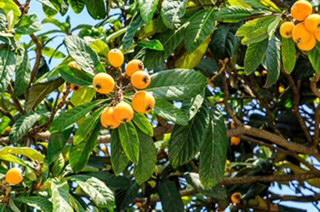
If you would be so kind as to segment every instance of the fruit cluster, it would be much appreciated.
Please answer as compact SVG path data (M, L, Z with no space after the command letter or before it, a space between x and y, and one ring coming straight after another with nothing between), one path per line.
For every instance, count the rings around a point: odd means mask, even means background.
M318 40L320 42L320 15L313 13L313 8L310 2L306 0L299 0L295 2L291 8L291 15L294 20L284 22L280 27L280 35L285 38L292 38L296 42L299 49L303 51L309 51L313 49L316 45Z
M134 111L141 113L148 113L154 108L155 104L155 99L151 93L143 90L149 86L151 82L151 78L149 74L144 70L144 65L142 61L135 59L131 60L127 65L125 73L122 73L121 67L124 63L124 55L119 49L113 49L108 52L107 58L109 62L119 73L119 79L117 79L118 85L115 80L110 74L106 73L99 73L95 75L93 81L93 85L97 92L101 94L107 95L113 93L117 94L109 107L104 108L100 118L101 123L103 127L108 128L114 129L118 127L123 123L129 122L133 119L134 115ZM123 93L125 86L123 82L128 81L130 78L131 85L136 91L132 99L131 106L128 102L124 101Z

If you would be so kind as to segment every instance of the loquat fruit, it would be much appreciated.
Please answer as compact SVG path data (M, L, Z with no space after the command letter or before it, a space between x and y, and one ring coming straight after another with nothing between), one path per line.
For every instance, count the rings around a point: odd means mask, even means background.
M278 92L281 94L283 94L285 91L285 87L282 85L281 84L278 88Z
M291 8L291 14L293 18L299 21L302 21L306 19L312 12L313 11L312 4L306 0L297 0L299 1L295 2Z
M308 42L312 35L309 31L308 32L303 23L300 23L293 27L292 34L292 36L293 40L297 43L303 43Z
M236 192L232 194L231 197L231 202L236 205L239 204L240 204L241 200L242 196L241 198L241 193L240 192Z
M313 49L316 45L316 38L312 35L310 39L308 41L304 42L299 42L298 44L298 48L303 51L309 51Z
M146 72L142 71L136 71L131 77L131 83L135 88L139 89L143 89L147 88L150 84L151 83L151 79L150 75Z
M127 64L126 71L126 75L130 77L137 71L142 70L144 70L144 65L142 61L137 59L134 59L128 62L130 63Z
M145 113L150 112L155 106L155 99L152 94L152 93L145 91L138 91L133 97L132 101L132 105L133 107L136 112Z
M74 61L72 61L68 63L68 67L72 69L79 70L81 70L81 66L77 63Z
M120 122L119 122L115 120L113 114L114 116L114 107L106 107L101 114L100 119L101 124L103 127L108 128L114 129L120 126Z
M70 84L70 89L74 91L76 91L80 89L80 86L75 84Z
M320 42L320 29L317 29L314 33L314 35L316 39L316 40Z
M287 22L282 23L280 27L280 35L284 38L290 38L292 37L292 33L294 26L295 26L293 22L291 22L287 21Z
M93 81L93 85L97 92L103 94L108 94L112 92L114 90L115 86L115 82L112 76L106 73L99 73L95 75Z
M114 110L113 117L115 121L120 123L125 122L129 122L133 119L134 115L134 112L130 104L127 103L123 101L119 102L114 108Z
M310 15L305 19L304 24L307 30L311 32L315 32L316 30L320 28L320 15L318 14L312 14Z
M108 58L109 63L114 67L119 68L117 67L121 67L124 62L124 56L122 52L118 49L113 49L109 51L107 56Z
M21 183L23 180L22 170L19 168L12 168L8 170L5 177L5 181L10 184L12 185L16 185Z
M231 136L231 145L234 146L238 146L239 145L241 141L240 137L233 136L232 138Z

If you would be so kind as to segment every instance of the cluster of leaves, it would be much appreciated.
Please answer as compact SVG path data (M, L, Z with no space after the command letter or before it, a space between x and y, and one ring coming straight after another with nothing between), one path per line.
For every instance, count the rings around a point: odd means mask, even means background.
M20 185L11 187L1 182L0 207L4 210L14 210L34 208L44 211L75 211L137 208L143 210L154 209L161 201L161 209L169 211L182 211L186 209L215 209L228 207L229 195L236 191L243 192L243 207L265 209L274 203L262 198L269 197L269 183L222 186L225 177L254 176L285 173L298 174L310 170L304 167L308 162L308 155L299 156L285 146L274 146L264 137L264 142L243 143L231 149L227 135L227 126L239 127L239 122L277 134L301 145L312 134L317 134L314 127L317 98L296 90L292 93L289 88L280 94L276 91L280 84L296 88L294 77L300 82L310 82L309 77L320 71L319 46L307 54L297 51L293 42L287 39L279 39L278 27L286 13L287 2L278 5L270 0L232 0L226 1L192 0L138 0L134 1L76 0L39 0L47 17L40 23L36 14L30 14L29 8L33 1L8 0L0 3L0 140L2 144L0 151L0 172L3 177L9 167L17 165L23 166L25 181ZM132 121L114 130L101 129L99 119L102 109L109 105L112 100L96 93L92 85L93 76L97 73L114 71L106 59L109 49L120 46L128 59L140 58L152 75L152 83L147 90L153 93L157 103L153 112L147 116L137 113ZM69 15L63 22L54 17L58 14L65 16L70 8L76 13L81 13L85 7L91 17L98 20L96 25L82 24L72 27ZM303 106L307 117L307 126L301 125L299 105ZM43 32L41 24L53 24L55 29ZM71 69L67 64L74 60L82 70ZM75 91L70 90L70 84L80 85L80 89ZM317 186L320 182L308 180L309 185ZM311 91L300 83L300 91ZM302 96L297 101L292 94Z

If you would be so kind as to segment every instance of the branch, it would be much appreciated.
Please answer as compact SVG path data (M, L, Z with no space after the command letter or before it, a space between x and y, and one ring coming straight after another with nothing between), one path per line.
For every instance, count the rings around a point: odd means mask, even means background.
M320 79L320 75L316 75L311 79L310 83L310 87L314 95L320 98L320 91L317 86L317 84Z
M315 112L315 127L314 138L313 145L316 149L317 148L319 144L320 128L319 130L320 126L320 105L318 105Z
M31 84L35 79L41 64L42 54L42 45L40 41L37 36L36 36L33 34L31 34L31 38L34 43L35 43L36 47L36 57L34 65L31 73L30 84L31 86Z

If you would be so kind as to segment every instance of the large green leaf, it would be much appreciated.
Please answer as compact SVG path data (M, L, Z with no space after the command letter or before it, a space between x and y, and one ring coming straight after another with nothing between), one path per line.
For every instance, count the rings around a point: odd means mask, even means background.
M288 73L291 73L293 70L295 66L297 58L296 51L296 49L294 41L292 39L282 38L281 52L282 62L284 70Z
M93 76L93 74L86 72L82 70L79 70L67 68L64 67L64 68L59 69L59 72L63 79L66 81L74 84L87 86L92 84Z
M205 139L202 143L200 149L200 165L199 169L200 179L205 188L211 188L218 184L223 178L227 154L228 144L227 132L226 128L222 114L216 112L212 112L211 117L210 123L208 127L208 131Z
M184 42L185 45L188 51L191 52L197 49L213 32L215 28L215 12L214 8L209 10L201 10L196 13L189 19L190 23L186 30L187 32Z
M257 15L263 13L259 10L253 10L248 8L240 7L227 7L221 9L215 13L215 18L217 21L228 22L238 22L249 18L254 15Z
M0 149L0 154L1 156L6 155L10 155L8 154L15 155L22 155L29 158L29 159L34 160L39 162L43 162L45 156L43 155L38 151L29 147L19 147L7 146L5 147Z
M70 99L70 101L73 105L78 106L92 101L92 99L96 96L96 92L94 88L90 87L79 87L81 88L75 91Z
M6 90L9 83L12 78L13 78L16 65L16 57L14 53L15 52L13 52L7 48L0 48L0 92Z
M197 114L191 121L187 126L175 126L175 127L171 136L171 139L169 143L169 157L171 164L175 167L182 165L189 161L198 153L200 149L200 145L206 137L205 138L210 119L207 109L201 109Z
M145 115L140 113L136 113L134 118L133 121L133 122L143 133L152 137L153 135L153 127L149 120Z
M66 37L65 42L66 44L71 57L80 65L83 70L93 74L96 72L104 72L104 68L102 64L101 64L97 55L87 43L82 39L76 36L70 36Z
M93 150L96 145L100 129L100 125L95 123L95 127L90 131L92 132L88 132L87 139L85 142L83 140L81 143L73 145L70 150L70 159L69 161L73 171L78 172L82 170L85 166L86 165Z
M153 16L156 11L158 6L159 0L138 0L139 10L140 10L140 14L143 20L147 23L151 20L152 20Z
M205 87L207 83L206 77L199 72L194 71L192 70L175 69L169 70L159 72L153 75L152 76L152 82L148 90L153 92L154 96L158 98L164 98L170 100L178 100L189 99L193 97L202 92Z
M171 29L178 28L180 25L182 21L181 19L184 15L186 11L187 0L163 0L162 3L161 8L161 12L160 12L163 23L169 28Z
M29 83L31 75L31 67L29 59L27 50L25 50L24 49L23 54L20 58L18 64L19 64L16 70L15 77L15 93L18 97L19 96L25 93L29 85Z
M127 166L129 162L129 161L122 147L121 142L119 137L119 133L117 129L116 129L112 131L111 142L111 161L113 169L113 170L117 176L118 175L122 172L124 171L124 170Z
M134 171L134 175L136 180L138 184L141 184L148 180L152 175L155 169L156 164L157 160L157 151L154 145L152 138L140 132L139 131L140 147L140 156L139 161L136 165Z
M74 12L77 14L81 13L83 11L85 4L84 0L68 0L69 3Z
M62 113L56 118L54 120L50 129L51 132L59 132L63 131L68 127L73 124L77 121L82 118L88 113L96 107L101 104L102 104L102 101L98 100L92 102L75 107Z
M40 30L41 30L41 25L38 21L37 15L33 14L29 15L25 15L21 17L18 23L15 27L15 29L16 33L21 34L31 34L36 32Z
M107 1L103 0L94 0L96 1L89 0L85 0L86 6L89 13L94 19L101 19L105 18L108 12L108 8Z
M1 10L6 14L7 14L11 11L13 11L15 21L13 22L17 22L18 21L20 16L21 16L21 11L18 5L12 0L8 0L4 1L1 1L0 7L0 11Z
M268 43L268 47L266 51L265 64L265 68L267 69L268 73L266 82L265 87L269 87L276 83L280 75L281 65L281 61L280 44L281 46L279 39L275 37L273 37Z
M245 54L244 65L244 69L247 74L251 74L253 72L257 70L257 69L261 64L262 63L266 53L265 50L267 49L268 45L268 40L263 40L263 41L251 44L248 47Z
M164 51L164 48L162 44L159 40L143 40L145 41L141 41L139 42L139 46L140 46L146 49L150 49L158 51Z
M179 190L174 182L167 180L163 180L158 186L158 191L162 205L163 210L167 212L180 212L184 211L184 205L181 199L181 197L179 191Z
M122 40L122 46L124 50L128 50L129 49L133 46L134 42L134 38L136 34L141 28L144 24L143 19L142 20L141 16L135 16L133 20L131 22L127 29L127 31L124 36Z
M119 128L119 135L122 146L123 149L126 155L133 163L137 164L139 160L139 154L140 139L139 139L137 131L133 123L129 122L130 123L122 124Z
M319 74L320 72L320 59L319 61L320 53L320 45L318 44L312 51L308 53L308 57L311 64L316 73Z
M82 175L77 175L72 177L72 178L80 187L90 198L95 204L97 207L101 208L105 208L110 207L114 205L114 195L112 191L100 180L98 178Z
M14 199L14 200L18 202L21 202L30 206L36 209L46 212L52 211L52 204L48 199L48 198L40 196L20 196Z
M53 182L51 182L51 188L52 196L51 201L53 205L53 212L62 212L60 211L69 212L73 212L73 209L69 203L70 201L71 196L69 193L69 187L67 182L57 184Z

